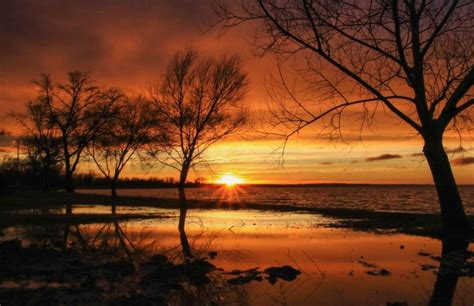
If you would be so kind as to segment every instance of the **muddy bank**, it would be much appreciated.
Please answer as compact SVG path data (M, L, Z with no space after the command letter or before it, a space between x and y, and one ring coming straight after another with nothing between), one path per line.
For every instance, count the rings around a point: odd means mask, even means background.
M89 243L88 248L83 245L66 243L28 244L16 239L0 242L0 300L7 305L170 305L182 294L187 295L184 304L180 297L180 304L185 305L196 299L202 299L202 305L212 305L221 304L238 305L234 300L241 290L239 286L250 282L236 282L234 276L241 277L239 272L226 272L208 261L207 257L199 258L195 257L172 262L168 257L161 254L148 255L130 246L121 245L129 251L120 255L118 250L107 247L96 248L88 241L83 241L79 244ZM292 282L301 273L290 266L275 266L258 273L272 284L281 281Z

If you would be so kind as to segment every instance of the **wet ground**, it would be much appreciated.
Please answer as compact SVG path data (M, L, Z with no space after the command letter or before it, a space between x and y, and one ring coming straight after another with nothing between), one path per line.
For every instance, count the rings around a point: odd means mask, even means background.
M474 260L472 253L474 246L466 241L445 241L414 235L364 232L338 228L336 220L322 215L298 212L267 212L254 210L196 209L185 211L147 207L118 207L117 216L133 215L138 218L95 220L82 225L80 221L1 226L0 260L0 304L89 305L225 305L429 305L472 305L474 301ZM109 216L110 206L75 206L72 213L87 220L88 216ZM65 209L49 210L22 210L14 213L26 215L65 215ZM184 229L178 230L179 219L186 224Z

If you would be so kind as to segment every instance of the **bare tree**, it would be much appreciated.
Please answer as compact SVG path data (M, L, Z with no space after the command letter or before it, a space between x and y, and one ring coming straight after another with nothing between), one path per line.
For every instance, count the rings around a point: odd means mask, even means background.
M47 191L50 187L50 177L54 172L59 172L60 164L62 159L61 152L61 140L58 132L52 124L50 120L48 109L46 104L39 101L32 101L26 104L26 110L23 114L14 113L12 114L22 126L24 131L23 135L20 140L26 152L29 165L37 172L42 180L43 190Z
M282 68L279 77L287 99L279 100L273 110L277 124L285 128L284 136L286 140L308 126L318 123L339 133L342 114L348 107L361 112L361 127L367 124L380 106L406 123L424 140L423 151L430 168L439 198L444 230L465 231L469 226L448 157L443 146L443 135L447 129L459 130L472 124L470 108L474 103L472 87L474 80L473 55L474 36L473 25L473 2L469 0L385 0L367 1L345 0L334 1L316 0L241 0L239 5L231 7L222 2L216 2L216 8L225 27L232 27L247 21L254 21L258 23L256 40L263 53L274 52L281 61L292 60L306 87L300 86L297 91L286 81Z
M103 127L103 132L90 142L87 148L88 154L93 159L99 170L111 184L111 194L114 199L116 196L116 185L122 171L126 165L139 150L144 148L151 140L151 129L154 123L150 105L144 98L139 97L134 99L128 98L121 99L116 105L113 116L107 121ZM115 214L115 205L111 211Z
M113 89L102 90L94 84L88 74L78 71L69 73L68 82L55 84L51 79L49 75L41 75L40 79L34 82L38 87L38 100L45 105L48 111L48 116L51 123L58 131L61 139L62 153L65 170L65 190L69 192L74 192L73 175L76 170L84 150L90 141L100 133L103 127L107 122L114 107L115 102L123 96L120 91Z
M217 59L201 57L194 49L188 49L183 52L176 54L169 64L160 85L151 89L151 97L156 107L157 117L165 130L164 152L158 156L161 162L175 169L180 172L179 186L181 205L185 206L185 194L184 189L189 170L204 161L204 154L209 147L235 131L245 123L246 117L246 110L242 104L245 95L247 84L247 75L242 70L242 62L237 56L228 56Z
M5 145L5 143L4 143L7 139L8 135L10 135L10 134L7 130L0 128L0 146L3 145ZM1 148L0 151L1 152L2 152Z

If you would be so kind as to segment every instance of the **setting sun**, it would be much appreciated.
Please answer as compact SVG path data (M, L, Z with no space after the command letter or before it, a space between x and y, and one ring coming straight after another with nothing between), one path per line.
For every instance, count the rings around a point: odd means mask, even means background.
M228 174L226 175L224 175L220 178L217 181L218 184L224 184L228 186L232 186L243 183L243 179L233 176L235 175Z
M0 83L0 149L0 305L36 305L49 300L58 305L85 304L161 304L180 306L205 304L313 306L316 301L323 305L474 305L474 59L474 0L224 0L202 1L178 0L90 0L78 1L0 0Z

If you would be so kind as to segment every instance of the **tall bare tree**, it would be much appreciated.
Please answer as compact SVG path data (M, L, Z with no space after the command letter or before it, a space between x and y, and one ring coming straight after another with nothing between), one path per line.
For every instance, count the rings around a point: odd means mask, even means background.
M179 187L181 203L185 206L185 194L184 189L189 170L198 164L203 162L204 154L209 147L243 126L246 119L246 110L242 103L246 92L247 82L247 75L242 70L242 62L237 56L227 56L216 59L199 56L198 52L193 49L188 49L183 52L176 54L170 62L160 84L151 90L151 97L154 103L158 120L163 126L165 133L164 153L159 155L160 161L180 172Z
M277 124L285 127L285 140L308 126L319 122L340 132L341 114L350 107L361 112L362 126L381 107L398 117L420 135L424 142L423 151L430 168L439 198L444 230L465 231L470 228L443 143L443 134L450 128L457 130L472 125L471 107L474 103L472 86L474 81L473 57L474 53L473 2L469 0L378 0L374 1L340 0L336 1L314 0L240 0L236 6L217 1L216 8L225 27L232 27L248 21L257 22L257 42L263 53L274 52L281 61L292 60L306 87L296 90L287 82L282 68L280 82L287 99L280 99L273 109ZM317 97L309 100L301 97L300 93Z
M61 151L61 140L58 132L51 122L46 104L39 101L30 101L26 106L26 111L23 113L13 113L13 115L21 125L24 131L22 136L19 140L26 151L28 164L32 167L34 171L38 173L42 180L43 190L47 191L50 187L50 177L54 171L58 172L60 167L60 163L62 159Z
M150 104L144 98L140 97L132 99L124 97L116 104L113 116L107 121L103 127L103 132L90 142L87 148L88 154L93 159L99 170L111 184L111 194L114 199L116 196L116 185L120 175L126 165L138 152L141 149L151 141L151 129L154 124ZM115 205L111 211L115 214Z
M84 150L91 140L99 134L109 119L114 108L114 104L122 97L122 93L114 89L109 89L103 90L94 84L88 74L76 71L69 73L67 83L54 83L49 75L41 75L40 79L34 82L38 88L38 95L37 99L46 106L50 122L58 131L62 147L62 154L65 170L65 190L69 192L74 192L73 175L76 170Z

